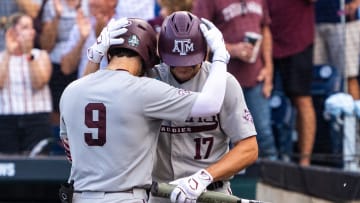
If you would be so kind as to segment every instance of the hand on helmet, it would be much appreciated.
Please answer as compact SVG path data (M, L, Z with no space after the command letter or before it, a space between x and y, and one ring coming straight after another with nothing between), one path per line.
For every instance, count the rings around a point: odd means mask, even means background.
M211 175L204 169L201 169L201 170L194 174L190 176L183 178L178 179L171 182L169 183L172 184L177 185L170 195L171 202L174 203L196 203L196 201L201 194L205 191L207 186L212 183L213 179Z
M221 32L213 23L208 20L204 18L201 18L202 23L200 24L200 28L207 42L207 43L214 55L213 57L213 61L221 61L225 63L228 63L230 56L227 50L226 49L225 44L222 33Z
M87 55L89 60L95 63L100 63L100 62L104 55L106 55L109 47L112 45L119 45L124 43L124 39L123 38L119 38L119 36L127 32L127 28L126 28L129 24L129 22L127 18L122 18L118 20L111 19L107 26L103 29L96 41L87 51Z

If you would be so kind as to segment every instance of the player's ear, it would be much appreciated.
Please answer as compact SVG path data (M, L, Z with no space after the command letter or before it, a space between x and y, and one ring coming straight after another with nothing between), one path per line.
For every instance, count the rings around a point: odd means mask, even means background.
M107 53L107 56L108 64L112 58L109 53Z
M147 70L145 62L141 59L141 65L138 76L144 76L146 74L146 70Z

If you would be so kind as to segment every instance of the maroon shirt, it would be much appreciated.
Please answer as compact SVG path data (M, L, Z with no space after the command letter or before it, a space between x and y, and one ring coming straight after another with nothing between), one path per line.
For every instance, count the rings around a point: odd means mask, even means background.
M223 34L225 42L230 43L236 43L244 40L244 33L249 31L261 34L262 28L264 25L269 26L270 20L268 13L268 9L265 0L196 0L194 4L192 12L199 17L203 17L208 19L214 23L219 28ZM228 71L234 75L243 87L254 87L257 83L257 77L263 66L262 53L260 49L256 63L247 63L237 59L231 58L231 59L228 65Z
M152 19L148 20L148 23L152 26L156 33L160 33L161 27L164 20L165 19L161 16L158 16Z
M314 5L307 0L267 0L272 21L272 23L270 26L272 34L273 40L273 54L274 58L280 58L289 56L300 52L304 50L310 45L313 44L314 38L314 28L315 24L314 11Z

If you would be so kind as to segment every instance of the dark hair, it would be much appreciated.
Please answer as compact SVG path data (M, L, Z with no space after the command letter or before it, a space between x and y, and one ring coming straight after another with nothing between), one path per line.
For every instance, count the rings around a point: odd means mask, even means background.
M136 52L130 49L124 48L118 48L116 49L110 49L108 52L108 60L110 61L112 57L116 56L117 57L134 57L139 56L141 60L142 68L141 75L143 75L146 67L145 64L145 63L141 56Z
M110 60L113 56L122 57L124 56L129 57L133 57L138 56L140 55L136 52L132 50L124 48L120 48L116 49L110 49L108 53Z

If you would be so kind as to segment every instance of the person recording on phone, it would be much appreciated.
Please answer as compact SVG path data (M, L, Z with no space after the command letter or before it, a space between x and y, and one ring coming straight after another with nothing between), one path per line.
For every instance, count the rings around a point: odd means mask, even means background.
M6 48L0 54L0 153L11 154L29 154L32 148L42 140L52 137L52 131L50 121L50 113L52 110L50 91L48 85L52 69L49 57L46 51L34 48L34 43L35 31L33 27L33 20L29 15L21 13L15 13L10 18L9 26L5 36Z
M231 58L228 65L228 71L235 76L241 85L247 105L252 115L257 133L257 138L259 146L259 158L264 158L273 160L277 158L277 151L271 125L271 111L269 103L269 99L273 87L272 83L273 75L272 52L272 38L269 25L270 19L267 4L265 0L234 0L224 1L209 0L205 1L195 1L192 12L199 17L203 17L213 22L220 30L223 34L227 50L229 51Z

